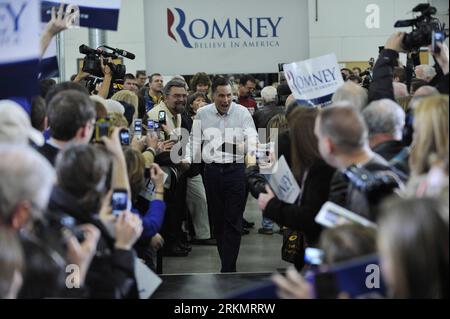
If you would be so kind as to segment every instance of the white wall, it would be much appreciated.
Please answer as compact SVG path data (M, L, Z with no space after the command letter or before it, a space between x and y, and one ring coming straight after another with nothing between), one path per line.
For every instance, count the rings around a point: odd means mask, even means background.
M378 46L383 46L390 35L394 32L400 30L393 28L395 21L402 19L409 19L413 17L411 12L413 7L420 3L426 2L426 0L346 0L342 1L330 0L318 0L318 22L315 21L316 11L316 0L309 0L310 55L313 57L323 55L331 52L335 52L339 61L366 61L371 57L376 57L378 53ZM376 29L368 29L365 23L369 13L366 13L366 7L370 4L375 4L379 6L380 10L380 28ZM437 5L441 12L448 8L448 2L445 0L436 0L432 3ZM410 27L403 31L410 32Z
M339 61L366 61L371 57L376 57L378 49L395 30L393 27L395 20L412 18L411 9L417 4L427 0L318 0L319 8L318 22L315 21L315 0L297 0L301 1L308 1L309 19L309 43L304 44L309 47L310 56L313 57L335 52ZM128 72L133 73L137 70L146 68L145 57L146 53L144 31L144 1L158 1L156 0L123 0L119 18L119 28L117 32L107 32L108 45L124 49L136 54L135 61L124 59ZM77 52L80 44L88 44L88 30L85 28L66 30L65 38L66 78L76 73L76 59L84 57ZM380 8L380 29L366 29L365 22L367 17L366 8L367 4L377 4ZM438 9L442 13L448 12L448 0L433 0L432 2ZM448 25L448 14L440 16ZM265 1L274 1L272 0L260 0L262 6ZM282 6L283 0L278 2ZM155 43L149 45L159 45Z

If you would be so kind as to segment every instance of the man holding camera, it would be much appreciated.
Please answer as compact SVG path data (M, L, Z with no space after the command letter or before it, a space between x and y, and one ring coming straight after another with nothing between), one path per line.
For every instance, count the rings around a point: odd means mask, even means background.
M328 108L323 109L320 113L316 121L315 128L315 134L318 140L320 153L326 162L330 165L339 169L340 172L336 173L331 183L330 200L360 215L373 221L377 220L373 209L376 203L371 200L375 195L386 196L387 194L379 192L378 194L369 194L360 190L354 181L347 181L343 174L348 169L354 166L363 169L372 173L384 172L399 179L394 170L389 163L370 149L368 141L368 134L366 126L362 117L355 109L352 105L347 102L340 102Z

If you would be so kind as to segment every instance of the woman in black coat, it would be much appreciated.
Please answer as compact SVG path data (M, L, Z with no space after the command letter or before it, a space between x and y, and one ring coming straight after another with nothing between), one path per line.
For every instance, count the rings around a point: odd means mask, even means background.
M266 189L267 193L261 193L258 199L259 208L263 211L263 216L276 222L280 225L302 232L305 238L306 245L311 246L317 244L322 228L314 220L321 207L328 199L330 184L335 169L326 164L321 157L318 148L318 141L314 134L314 129L315 121L319 111L315 108L299 107L292 112L288 120L290 129L292 170L301 189L301 194L297 204L289 204L277 199L268 186Z

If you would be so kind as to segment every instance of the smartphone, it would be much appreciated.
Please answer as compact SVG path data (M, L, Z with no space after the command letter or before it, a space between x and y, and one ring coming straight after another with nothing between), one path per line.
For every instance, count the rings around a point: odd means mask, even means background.
M147 123L147 127L149 131L151 131L155 129L155 125L153 124L155 124L153 120L148 120Z
M445 33L440 31L434 31L433 29L432 34L432 51L437 54L438 54L440 53L440 49L437 45L437 43L443 43L445 39Z
M309 248L309 247L305 249L305 254L304 259L305 263L312 265L321 265L322 263L324 254L322 250L315 248Z
M130 135L128 130L126 129L122 129L119 133L120 140L122 145L130 145Z
M115 217L116 216L120 215L121 212L127 210L128 208L128 192L124 189L115 189L113 192L111 202L112 209L112 213Z
M161 124L166 124L166 112L164 111L159 111L158 122Z
M100 142L102 137L106 136L107 137L111 134L112 128L110 120L102 118L97 121L95 125L95 140L98 142Z
M140 137L142 136L142 119L135 119L134 122L134 135Z

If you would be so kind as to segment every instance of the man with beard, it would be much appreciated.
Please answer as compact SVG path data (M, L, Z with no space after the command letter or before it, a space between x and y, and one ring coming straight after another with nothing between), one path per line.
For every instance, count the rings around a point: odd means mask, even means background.
M183 111L186 104L187 98L186 83L178 79L174 79L167 83L163 90L164 100L154 107L147 114L149 119L160 123L159 111L164 111L166 120L164 124L166 125L165 132L173 132L177 128L181 128L181 114ZM167 135L166 139L170 137Z
M183 257L187 256L191 248L187 243L185 234L182 229L182 223L186 215L186 176L183 174L178 174L172 175L170 172L177 169L176 163L173 162L169 152L157 155L154 161L162 166L163 169L170 174L171 182L170 189L165 192L164 197L167 205L165 218L162 227L161 234L166 242L162 251L164 256L179 257ZM148 119L164 124L160 120L160 112L165 112L165 124L163 128L166 141L171 137L176 137L176 129L181 128L181 116L187 101L187 96L186 83L179 79L173 79L167 83L163 90L164 100L154 107L148 114ZM171 166L170 170L164 169Z

